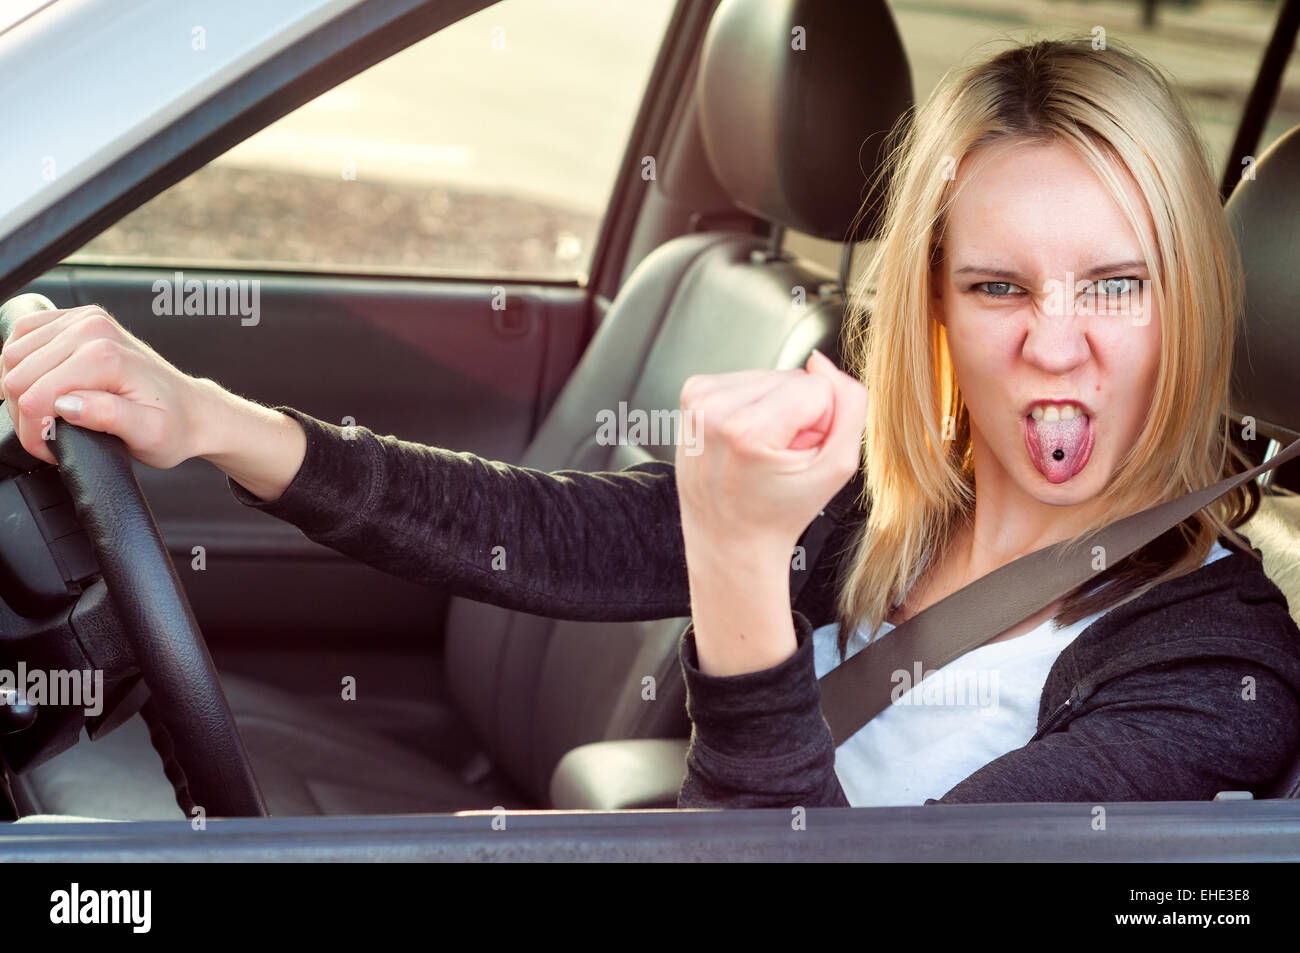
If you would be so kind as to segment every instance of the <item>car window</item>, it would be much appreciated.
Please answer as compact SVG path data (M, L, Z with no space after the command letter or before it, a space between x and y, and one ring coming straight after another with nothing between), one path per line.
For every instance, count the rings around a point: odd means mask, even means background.
M917 102L924 102L950 68L971 63L1015 43L1079 33L1092 35L1097 43L1114 36L1149 58L1170 75L1182 93L1205 143L1215 181L1221 181L1237 128L1283 0L1089 4L1035 0L888 0L910 62ZM1274 107L1259 143L1259 152L1300 121L1300 57L1292 54ZM838 272L840 244L791 233L786 246L797 253ZM855 257L855 270L863 264L867 255L860 249ZM1150 24L1143 21L1147 11L1153 13Z
M67 260L84 262L524 278L583 282L648 77L676 0L610 4L604 0L504 0L410 47L315 99L225 153L103 232Z
M1281 0L1183 2L1099 4L1012 0L888 0L911 63L917 98L923 102L949 68L1018 43L1076 32L1091 35L1095 44L1114 36L1165 69L1185 97L1193 119L1206 143L1216 180L1221 178L1238 124L1281 7ZM1261 141L1262 147L1300 121L1300 64L1293 55L1277 103Z

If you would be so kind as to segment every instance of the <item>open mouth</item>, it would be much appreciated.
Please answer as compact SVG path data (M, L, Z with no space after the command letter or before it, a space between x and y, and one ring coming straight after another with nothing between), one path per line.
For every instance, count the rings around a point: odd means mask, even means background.
M1094 446L1095 434L1092 418L1079 405L1068 402L1039 402L1024 418L1025 443L1032 463L1047 480L1054 484L1064 483L1082 471L1087 464Z

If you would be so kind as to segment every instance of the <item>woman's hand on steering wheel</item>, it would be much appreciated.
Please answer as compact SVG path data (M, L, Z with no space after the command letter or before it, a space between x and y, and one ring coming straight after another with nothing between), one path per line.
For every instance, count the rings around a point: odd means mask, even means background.
M199 424L203 421L204 386L212 383L186 375L125 329L101 307L93 305L69 309L35 311L18 318L0 356L0 390L21 444L29 454L52 465L56 460L44 440L55 415L85 428L119 436L133 458L154 468L169 469L200 452Z

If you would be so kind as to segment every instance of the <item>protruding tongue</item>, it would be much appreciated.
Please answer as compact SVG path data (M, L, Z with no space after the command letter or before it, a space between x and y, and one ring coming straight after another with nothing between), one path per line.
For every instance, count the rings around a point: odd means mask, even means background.
M1028 442L1031 458L1038 470L1052 483L1063 483L1075 474L1080 455L1085 448L1088 430L1088 418L1081 414L1070 420L1045 421L1028 418Z

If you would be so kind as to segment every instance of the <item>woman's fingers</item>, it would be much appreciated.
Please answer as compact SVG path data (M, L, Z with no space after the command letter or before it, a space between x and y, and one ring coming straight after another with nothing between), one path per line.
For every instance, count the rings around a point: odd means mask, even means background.
M784 440L780 448L796 451L818 447L829 433L834 410L836 388L855 380L841 372L821 353L814 351L802 370L762 370L695 376L683 390L683 408L707 416L709 429L716 430L729 420L732 428L764 427L764 423L780 422L766 439L770 441ZM809 383L823 378L834 386L828 388L821 384ZM791 434L788 429L796 423L800 424Z
M682 390L681 403L682 408L708 418L711 425L727 419L745 406L756 403L776 390L794 381L799 381L809 377L805 370L769 370L765 369L723 373L695 375L687 381ZM810 425L808 434L795 434L788 448L794 450L805 449L819 444L829 426L830 408L827 404L823 417ZM816 359L815 353L808 358L810 362Z
M72 309L38 311L23 316L14 323L13 332L0 354L0 391L20 442L29 453L46 462L55 462L43 439L46 418L54 416L52 405L55 394L46 398L46 387L37 388L34 395L30 395L34 384L47 377L89 339L114 337L117 327L111 318L97 306Z
M857 470L861 461L861 443L869 397L866 387L854 377L840 370L824 355L818 359L819 351L810 362L810 373L828 380L832 387L834 413L822 450L823 458L847 470L846 482Z
M700 374L692 375L683 383L682 396L689 395L694 402L698 403L719 392L735 393L739 392L759 394L772 386L770 380L773 374L792 373L788 371L775 371L767 369L751 369L731 372Z
M753 402L739 408L719 424L721 429L732 441L736 450L768 454L794 451L801 453L815 452L817 443L795 449L792 445L799 434L805 433L804 443L817 434L824 433L832 418L834 394L833 386L825 378L800 372L795 376L783 378L778 385Z
M68 392L93 391L116 392L120 390L124 372L131 356L116 343L104 338L99 338L83 345L28 387L16 400L16 427L21 445L32 455L51 463L55 462L53 455L45 445L45 433L50 421L59 414L54 405L56 398ZM128 432L122 430L122 424L130 421L118 417L113 429L106 431L125 438Z
M5 350L28 334L71 313L84 310L84 308L72 309L46 309L34 311L24 314L15 320L11 328L9 337L5 344Z
M51 341L65 329L83 319L86 309L79 308L59 311L43 311L24 316L15 323L14 334L5 344L0 354L0 380L6 379L24 359ZM44 323L31 327L20 335L18 329L24 320L38 316L45 318Z
M744 375L711 375L683 387L683 410L701 410L702 453L687 455L679 448L676 458L678 495L685 527L695 539L724 540L717 545L742 548L791 546L818 511L857 471L866 407L866 388L823 357L814 353L803 370L756 372Z
M777 441L785 440L780 449L797 452L822 447L830 436L837 404L844 403L843 415L850 430L856 424L858 432L845 434L823 452L856 462L860 456L858 449L847 449L847 444L859 445L862 425L865 419L865 389L856 379L842 372L818 350L810 355L803 370L757 370L695 375L682 387L681 409L700 416L696 429L707 429L711 431L761 429L769 449L775 449Z
M710 421L724 420L741 407L754 402L781 385L783 381L804 374L799 370L760 370L694 376L684 385L681 397L682 407L707 416Z
M47 434L58 440L56 417L92 430L112 434L122 439L132 457L150 466L166 469L195 455L206 437L201 428L209 388L178 370L96 305L62 313L42 312L15 322L15 336L0 357L0 385L20 443L29 454L50 464L57 461L45 442Z
M797 434L790 445L790 450L800 450L819 446L824 440L830 428L834 411L833 399L824 409L823 415L818 419L816 423ZM809 356L805 363L805 370L810 372L818 360L828 360L818 350L814 350Z
M81 334L77 329L77 315L68 314L69 321L61 320L52 322L32 332L15 344L13 353L6 347L3 361L4 375L2 379L6 393L21 397L33 383L69 357L81 341ZM23 344L29 345L24 353L19 353Z
M145 406L115 394L104 391L78 389L63 394L54 401L53 409L62 418L84 428L120 436L124 434L130 435L132 445L138 449L145 449L156 443L162 433L163 418L166 412L161 408Z

